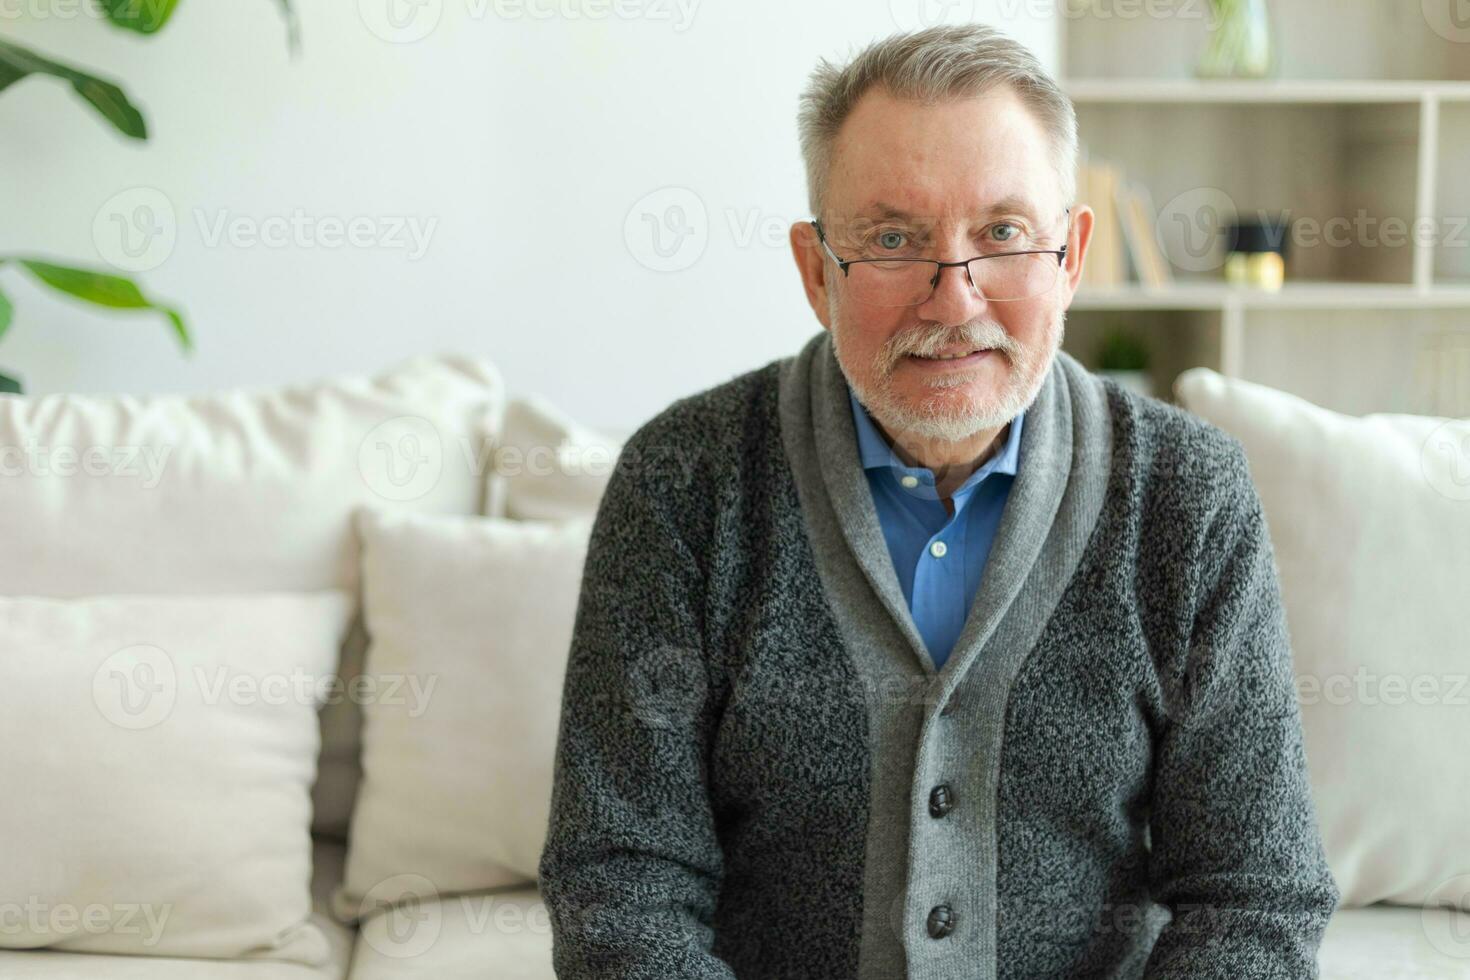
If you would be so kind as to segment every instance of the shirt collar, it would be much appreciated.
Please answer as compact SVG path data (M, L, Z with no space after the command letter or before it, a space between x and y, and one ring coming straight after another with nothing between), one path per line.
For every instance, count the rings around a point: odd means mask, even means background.
M849 387L848 393L856 430L860 462L865 471L877 468L890 468L899 476L910 475L931 486L935 481L933 471L926 467L908 467L898 457L870 417L866 409ZM1010 424L1005 446L971 474L954 492L955 497L972 488L988 476L996 473L1014 476L1018 470L1022 426L1025 414L1024 410L1015 416Z

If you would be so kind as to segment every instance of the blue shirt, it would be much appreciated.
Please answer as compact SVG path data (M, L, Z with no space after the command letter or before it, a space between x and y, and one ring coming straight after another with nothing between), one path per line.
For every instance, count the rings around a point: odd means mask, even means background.
M1011 421L1004 447L973 472L952 494L955 513L951 516L935 490L936 475L929 468L904 466L856 396L849 390L861 462L866 474L882 530L914 622L938 669L943 666L960 635L981 578L1019 462L1019 449L1024 410Z

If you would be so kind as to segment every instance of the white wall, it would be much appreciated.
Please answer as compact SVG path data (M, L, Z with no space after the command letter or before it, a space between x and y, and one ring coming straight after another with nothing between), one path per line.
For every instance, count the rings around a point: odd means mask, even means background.
M16 322L0 345L0 372L20 374L30 391L192 391L376 371L412 353L456 349L494 358L514 393L539 392L580 419L626 431L676 398L793 352L818 326L807 308L784 240L789 222L807 216L794 120L797 94L814 62L925 19L974 19L1002 25L1055 68L1057 32L1046 0L821 0L299 0L303 49L292 61L274 0L185 0L171 25L151 40L122 34L86 14L88 0L0 0L0 33L119 79L146 111L154 138L144 145L118 137L57 82L29 79L0 94L0 253L153 266L140 274L149 291L180 303L192 322L198 350L185 359L160 323L147 315L101 313L43 291L12 267L0 268L0 287L16 305ZM650 221L694 229L670 257L659 257ZM386 239L401 218L428 232L423 254ZM330 223L362 218L363 244L332 244ZM284 245L217 233L221 222L255 233L286 232ZM163 230L145 240L135 228L124 251L123 220ZM386 16L391 6L409 19L396 36Z

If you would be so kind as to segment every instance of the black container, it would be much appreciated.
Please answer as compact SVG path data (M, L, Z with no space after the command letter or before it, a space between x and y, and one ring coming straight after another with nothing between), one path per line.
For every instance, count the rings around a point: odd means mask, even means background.
M1287 244L1290 221L1283 217L1275 219L1262 218L1238 220L1227 225L1225 231L1225 242L1227 253L1251 253L1274 252L1285 258L1287 254Z

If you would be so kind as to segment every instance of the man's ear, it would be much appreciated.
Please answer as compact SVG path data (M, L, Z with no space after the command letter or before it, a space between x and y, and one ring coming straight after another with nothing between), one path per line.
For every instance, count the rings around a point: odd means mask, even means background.
M791 248L809 304L817 318L825 328L830 328L825 254L815 229L810 221L799 221L792 224L789 235Z
M1085 256L1094 226L1095 218L1093 210L1084 203L1072 207L1066 258L1064 264L1064 277L1066 293L1064 308L1069 305L1080 284Z

